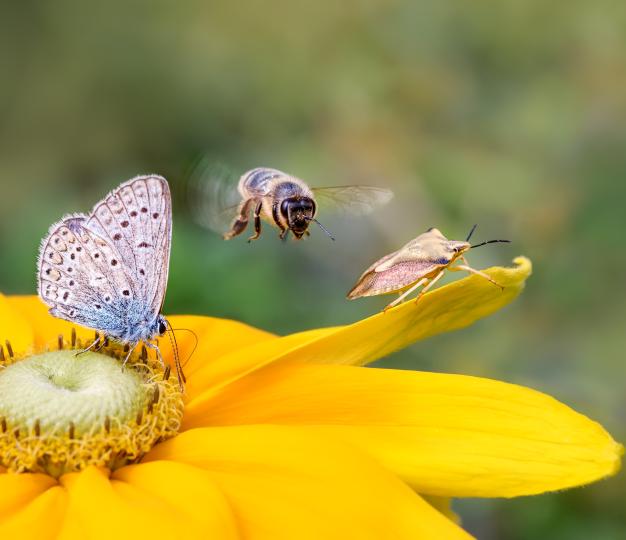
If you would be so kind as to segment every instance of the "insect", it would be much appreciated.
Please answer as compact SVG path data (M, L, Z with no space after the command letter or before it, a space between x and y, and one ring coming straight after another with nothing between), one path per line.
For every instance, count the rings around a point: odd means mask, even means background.
M261 233L261 220L266 221L279 229L279 237L284 240L290 231L296 240L310 234L308 228L313 221L334 241L333 236L316 218L319 203L357 214L363 214L372 210L376 205L388 202L394 196L390 190L369 186L344 186L320 188L312 188L300 178L272 168L258 167L245 173L240 177L236 190L238 200L235 205L226 205L219 199L233 198L234 186L226 186L216 177L201 178L192 196L198 221L218 231L222 225L216 215L224 213L224 206L230 215L230 229L223 235L224 239L231 239L243 233L247 229L252 213L254 226L254 233L248 241L257 240ZM232 218L233 210L236 215Z
M140 341L155 351L160 361L164 363L159 348L153 341L167 331L169 323L161 313L168 277L172 222L170 189L164 177L153 175L136 177L122 184L97 203L89 214L70 214L51 226L47 236L42 240L38 262L38 294L54 316L96 330L99 336L86 351L100 345L101 333L130 346L124 364ZM185 380L176 350L175 360L181 391Z
M424 286L416 298L415 302L441 278L445 270L458 271L463 270L480 276L497 286L504 289L488 275L469 266L464 256L469 249L493 243L504 242L508 244L509 240L491 240L474 245L468 243L476 228L474 224L465 241L448 240L437 228L431 228L406 244L399 250L385 256L373 264L363 273L347 296L348 299L394 293L401 293L399 297L384 308L384 312L401 302L417 288ZM464 264L451 265L457 260L461 260Z

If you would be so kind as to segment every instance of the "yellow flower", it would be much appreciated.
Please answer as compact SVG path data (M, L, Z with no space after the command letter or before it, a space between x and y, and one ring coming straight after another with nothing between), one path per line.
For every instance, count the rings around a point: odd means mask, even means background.
M487 272L506 288L502 292L479 277L468 277L426 294L416 306L413 301L351 325L278 337L236 322L205 317L177 316L169 318L175 328L191 328L199 337L199 346L185 367L188 380L182 422L178 434L153 446L138 462L110 470L91 466L56 478L47 474L0 472L0 538L214 538L225 539L468 538L447 508L448 497L509 497L539 493L585 484L617 472L622 449L601 426L546 395L514 384L467 376L359 367L423 338L468 325L506 305L519 294L531 270L529 261L520 257L513 268L492 268ZM36 297L0 297L0 333L10 340L11 351L4 345L5 358L55 348L59 335L69 336L71 326L49 316ZM180 354L185 359L193 347L193 338L179 332ZM172 351L161 342L168 359ZM92 333L78 332L84 340Z

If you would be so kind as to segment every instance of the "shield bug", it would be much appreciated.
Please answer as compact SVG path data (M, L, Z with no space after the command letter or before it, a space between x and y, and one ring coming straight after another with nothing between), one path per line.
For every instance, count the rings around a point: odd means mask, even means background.
M385 311L401 302L417 288L424 286L415 299L415 302L440 279L446 269L453 271L463 270L480 276L497 286L504 289L488 275L469 266L464 256L469 249L492 243L507 242L510 240L491 240L473 245L468 242L476 228L474 224L465 241L448 240L437 228L431 228L406 244L399 250L385 256L370 266L362 275L347 296L348 299L399 292L400 296L384 308ZM463 263L452 266L458 260Z

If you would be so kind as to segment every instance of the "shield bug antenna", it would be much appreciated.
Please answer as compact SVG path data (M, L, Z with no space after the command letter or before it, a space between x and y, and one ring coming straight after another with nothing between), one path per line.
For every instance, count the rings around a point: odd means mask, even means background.
M487 274L469 266L464 256L469 249L490 243L509 242L505 240L492 240L471 246L469 240L476 228L474 224L465 241L448 240L438 229L432 228L409 242L399 250L384 257L373 264L365 271L348 295L349 300L360 297L395 293L399 293L399 297L385 307L385 311L403 301L407 296L420 287L423 287L415 299L416 302L442 277L446 269L453 271L463 270L482 277L502 289L505 289ZM463 263L452 266L458 260Z

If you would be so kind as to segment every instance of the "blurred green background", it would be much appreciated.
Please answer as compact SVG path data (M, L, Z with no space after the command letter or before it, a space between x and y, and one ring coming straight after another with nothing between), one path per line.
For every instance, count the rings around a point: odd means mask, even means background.
M475 2L393 0L389 1L305 3L276 0L261 2L127 2L89 3L59 0L52 2L3 2L0 8L0 289L9 293L34 293L37 245L51 223L67 212L85 211L120 182L139 173L156 172L169 178L176 198L173 249L165 313L198 313L234 318L279 333L350 322L380 310L388 298L345 301L344 296L364 267L434 224L451 238L463 239L473 223L480 223L475 239L510 237L514 244L484 247L468 257L476 268L508 263L520 253L533 258L535 272L521 298L502 312L463 331L422 342L382 362L387 366L464 373L500 378L546 391L603 423L617 439L626 440L625 408L626 248L626 3L607 0ZM228 242L194 224L185 203L184 182L202 156L228 164L237 174L260 164L280 168L318 185L366 183L390 187L398 195L391 204L365 219L321 213L320 217L338 238L333 244L316 228L305 242L281 243L269 227L257 243L248 245L242 237ZM468 530L484 539L626 539L624 474L588 488L525 499L459 501L457 507Z

